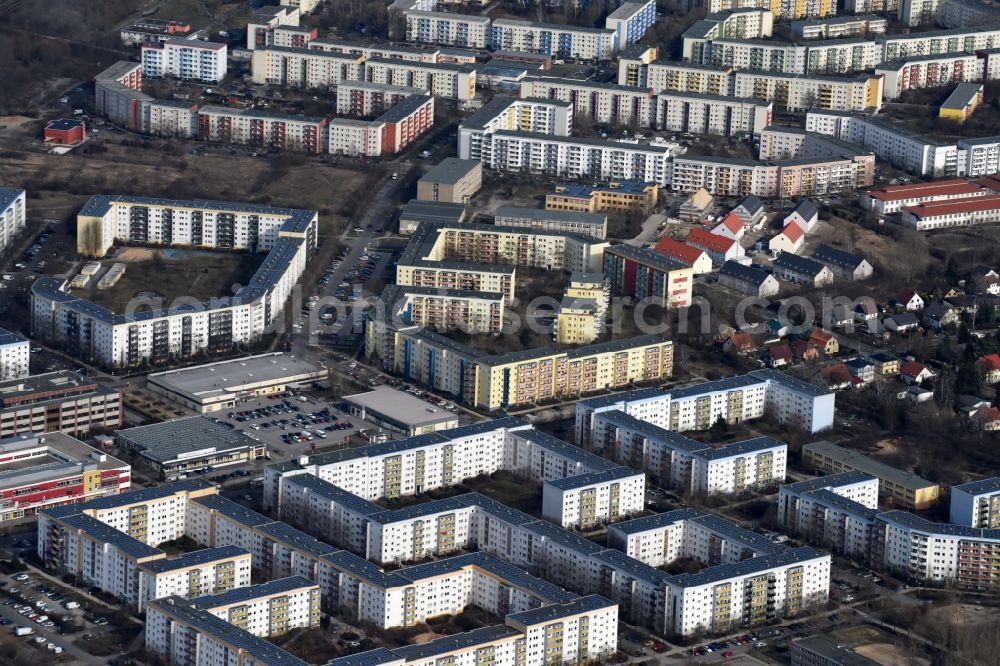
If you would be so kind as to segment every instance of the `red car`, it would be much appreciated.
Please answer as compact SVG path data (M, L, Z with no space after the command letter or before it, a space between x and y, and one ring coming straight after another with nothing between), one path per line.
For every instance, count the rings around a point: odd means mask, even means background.
M723 653L723 656L726 658L730 658L734 656L734 652L730 651L727 651Z
M664 653L667 649L667 645L661 642L655 642L652 647L653 650L658 653Z

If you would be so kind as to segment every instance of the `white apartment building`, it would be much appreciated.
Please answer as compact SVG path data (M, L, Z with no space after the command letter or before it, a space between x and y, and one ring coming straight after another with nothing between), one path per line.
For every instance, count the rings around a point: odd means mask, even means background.
M24 229L26 221L26 194L24 189L0 187L0 250L4 250L10 246L14 238Z
M161 77L170 77L186 80L195 80L214 83L222 82L227 72L227 45L223 43L206 42L198 40L169 40L159 44L144 44L141 49L141 56L143 76L156 78Z
M682 34L682 57L685 62L703 62L703 51L706 45L714 40L723 39L757 39L771 37L773 29L774 15L770 9L751 7L745 7L709 14L703 19L696 22Z
M866 473L850 471L780 486L776 526L783 531L806 538L810 542L820 544L841 554L867 560L878 506L879 479Z
M310 89L323 89L337 85L344 81L352 81L360 79L364 71L363 59L353 54L330 52L312 48L298 48L271 46L253 50L251 64L251 74L253 82L257 84L269 84Z
M680 432L691 429L705 430L721 416L731 423L769 416L788 426L798 427L813 433L830 428L833 422L835 396L833 392L801 381L775 370L757 370L741 376L709 382L667 392L653 389L643 389L581 400L577 403L575 421L576 440L579 445L600 450L604 435L595 432L597 414L618 409L639 420L660 428Z
M880 63L917 56L928 55L951 54L959 52L971 53L1000 47L1000 27L988 26L982 27L964 28L913 33L879 37L877 41L881 45L882 53Z
M883 95L885 100L895 100L908 90L939 87L962 82L978 82L983 80L986 60L976 53L958 52L939 54L910 56L905 58L885 61L875 67L875 74L883 76Z
M30 340L0 328L0 382L28 377L30 373Z
M571 211L559 211L509 206L500 206L494 212L494 223L499 226L518 227L540 231L579 234L605 240L607 235L607 213L587 213Z
M558 136L570 136L572 132L573 108L569 101L561 101L535 97L520 99L511 97L497 96L472 115L462 121L459 126L457 141L459 159L482 160L482 145L486 136L497 131L515 131Z
M765 100L694 93L665 92L656 95L656 107L653 124L658 129L677 132L730 136L742 133L758 134L772 122L772 103Z
M684 92L728 96L733 94L733 69L729 67L679 62L655 61L640 67L635 77L630 76L631 68L622 67L625 71L620 74L618 83L622 85L634 85L651 89L655 94L663 91Z
M641 513L645 507L645 474L626 467L619 467L603 471L589 473L544 482L542 514L563 527L571 528L575 527L586 528Z
M812 75L795 75L755 70L737 71L733 74L733 96L743 98L753 98L771 101L778 107L791 111L803 111L811 109L827 109L845 111L863 111L870 108L879 109L882 105L882 76L860 75L856 77L835 77Z
M446 45L464 48L475 48L482 49L488 47L490 36L490 20L489 16L466 15L447 12L425 11L406 11L405 15L406 29L406 40L411 42Z
M827 490L847 499L854 501L869 509L876 509L878 505L879 482L877 477L858 471L850 471L824 476L795 483L780 485L779 492L776 525L785 530L795 533L808 527L802 521L804 517L799 507L803 497L817 490Z
M968 483L953 486L951 490L950 505L950 523L976 528L996 529L1000 527L1000 478L994 477Z
M355 114L359 116L377 116L412 95L426 94L426 90L411 87L387 85L360 81L345 81L340 82L336 87L337 103L337 114ZM331 124L339 119L333 118Z
M527 77L520 81L520 95L521 99L558 100L572 104L572 117L589 118L592 122L651 127L655 98L652 91L614 84L589 81L575 81L564 78L550 77Z
M327 149L330 155L362 156L377 157L382 154L382 141L385 128L385 123L377 121L361 120L346 118L332 118L328 124L328 145Z
M513 131L498 131L484 136L481 146L481 157L484 167L502 171L539 173L564 178L582 178L601 181L631 180L667 185L671 152L667 145L643 144L559 136Z
M439 331L458 330L470 333L500 333L503 327L506 298L502 293L475 292L417 287L401 287L389 284L383 291L381 299L385 307L385 316L392 321L404 325L414 325ZM379 312L376 317L384 316Z
M476 84L476 70L466 65L425 63L381 58L368 58L364 64L364 80L376 83L419 88L441 97L463 101L475 98Z
M265 5L257 9L248 21L247 26L246 39L247 49L251 51L273 45L275 41L275 32L285 28L293 28L299 26L302 11L298 7L279 5Z
M252 204L211 203L136 197L100 195L91 198L77 216L79 253L91 256L101 256L116 242L189 245L195 247L269 252L256 273L234 297L221 297L195 308L187 301L183 307L163 307L134 314L118 314L67 292L63 280L45 277L32 284L32 328L40 338L65 346L68 350L111 367L128 367L146 360L167 359L171 355L190 356L204 349L226 349L238 342L249 342L258 338L274 318L279 316L316 242L317 212L274 208Z
M142 130L157 136L161 136L191 139L198 137L198 122L197 105L183 100L152 100L142 106Z
M208 594L214 594L250 585L251 581L251 554L235 545L189 552L172 559L157 559L140 565L139 596L137 600L138 611L143 612L147 603L152 600L174 595L184 598L193 598Z
M322 154L326 148L327 119L293 114L283 114L252 110L235 107L203 106L198 111L198 137L205 141L275 148L279 150L290 150L316 154Z
M878 35L886 33L888 20L886 18L874 15L856 15L822 19L795 21L791 22L791 32L794 37L805 40Z
M1000 195L987 195L949 201L929 201L905 208L901 215L901 224L922 231L961 226L970 226L980 224L991 224L1000 222Z
M207 612L255 636L265 638L280 636L294 629L318 627L320 623L321 598L318 584L300 576L289 576L254 585L247 583L236 588L190 599L194 607Z
M510 19L492 20L490 42L496 50L509 51L519 51L548 54L557 57L569 57L578 59L606 61L611 59L616 48L618 33L612 29L539 23Z

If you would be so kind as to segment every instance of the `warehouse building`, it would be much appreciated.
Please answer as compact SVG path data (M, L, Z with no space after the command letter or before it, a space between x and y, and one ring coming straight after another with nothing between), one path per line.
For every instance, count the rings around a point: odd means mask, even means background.
M409 437L425 433L454 428L458 426L458 415L401 391L387 386L381 386L371 391L359 394L344 396L343 400L352 415L371 422L380 428Z
M205 416L195 416L161 423L117 430L116 437L119 448L136 453L143 465L169 479L188 472L254 461L265 454L265 446L261 442Z

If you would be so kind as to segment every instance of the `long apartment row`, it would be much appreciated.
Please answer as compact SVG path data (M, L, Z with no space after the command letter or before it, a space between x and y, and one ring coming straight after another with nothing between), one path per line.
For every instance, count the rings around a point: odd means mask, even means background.
M596 595L580 597L482 552L388 573L362 559L322 543L283 523L272 521L216 494L217 488L204 482L186 481L78 505L49 510L39 516L39 555L51 570L78 575L79 581L106 591L131 604L140 605L140 589L147 590L142 606L147 614L147 647L173 663L189 663L188 644L196 644L198 663L213 663L213 653L229 650L262 665L304 663L264 640L295 628L318 626L321 603L332 611L346 611L380 626L407 626L441 613L457 613L471 603L507 617L507 626L520 627L520 644L516 644L513 633L493 628L465 646L473 651L494 649L498 630L506 646L517 647L521 658L500 663L545 664L531 640L539 630L567 629L576 635L559 653L559 661L587 661L611 654L617 647L617 605ZM169 561L152 545L184 535L211 546ZM445 654L455 648L447 639L421 646L427 655ZM258 585L249 585L250 564L272 581ZM155 587L148 583L150 569L159 575ZM240 564L235 569L225 556Z
M937 523L904 510L878 511L878 496L885 493L886 479L861 471L851 470L780 487L777 521L780 528L840 553L907 579L936 584L952 584L964 589L994 591L1000 588L1000 571L996 564L1000 548L1000 479L992 478L956 486L951 491L951 523Z
M255 274L234 296L222 295L205 303L192 303L120 314L70 293L66 281L59 278L40 278L31 287L31 316L34 335L69 352L110 367L131 367L144 361L161 362L173 357L189 357L205 350L227 350L240 343L254 343L280 315L317 242L318 212L250 204L200 200L192 201L113 195L96 195L87 202L77 215L78 253L88 256L103 256L115 242L212 248L267 253Z
M347 488L376 494L384 478L408 494L442 485L461 472L490 472L480 461L491 458L497 468L509 468L544 482L543 507L569 485L584 489L579 506L602 511L623 494L626 486L588 472L592 454L538 432L511 418L395 442L360 460L331 452L295 463L268 466L264 489L269 502L289 519L317 530L350 549L379 559L416 557L475 547L569 589L595 591L618 603L625 617L662 633L687 635L700 630L721 630L743 622L758 622L826 600L829 558L813 549L788 549L713 516L702 516L696 512L680 512L667 521L675 527L651 539L667 549L660 560L681 556L697 557L710 567L695 576L671 576L619 549L606 549L569 531L474 494L387 512ZM637 520L613 525L627 534Z
M374 119L315 117L267 112L236 107L202 106L180 100L160 100L141 92L142 74L137 63L119 62L97 76L95 82L95 99L98 113L130 129L149 134L299 151L308 153L374 157L395 154L403 150L434 124L434 97L429 90L442 94L430 80L406 79L406 85L393 85L391 76L388 82L352 81L341 86L339 107L350 113Z

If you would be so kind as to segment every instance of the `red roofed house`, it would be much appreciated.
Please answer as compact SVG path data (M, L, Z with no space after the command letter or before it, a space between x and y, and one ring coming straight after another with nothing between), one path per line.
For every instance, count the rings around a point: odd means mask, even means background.
M803 340L795 340L790 345L791 350L795 358L798 358L806 362L817 360L819 357L819 350L815 347L809 345L807 341Z
M720 266L728 260L735 260L745 255L740 243L730 238L711 233L702 229L694 229L689 234L686 240L687 244L706 252L712 260L713 265Z
M854 386L853 376L849 369L842 363L838 363L824 368L820 371L820 376L829 388L833 390L838 390Z
M1000 382L1000 354L991 354L980 357L977 361L977 366L983 377L984 382L988 384L994 384Z
M925 303L921 296L912 289L908 289L901 292L896 296L895 301L897 306L902 307L909 311L914 311L923 310Z
M811 332L808 342L809 346L814 347L821 351L826 355L831 355L839 352L839 342L833 333L815 327Z
M66 145L73 145L84 141L86 137L86 133L84 123L80 120L60 118L49 122L44 129L44 141L49 144Z
M771 239L768 246L771 253L776 256L781 252L788 252L795 255L801 248L804 242L805 233L797 223L791 222L780 232Z
M1000 410L994 406L989 406L980 409L973 418L973 421L979 424L983 431L995 431L1000 430Z
M731 353L746 354L754 351L755 347L752 337L747 332L733 333L723 344L723 350L727 353Z
M741 218L735 213L729 213L723 220L723 221L711 230L711 233L727 237L732 239L738 241L744 236L746 228Z
M924 365L915 361L909 361L901 365L899 372L900 377L906 382L910 384L919 384L926 380L935 378L935 374Z
M777 368L789 365L793 362L793 354L791 348L788 344L781 344L772 347L768 350L769 360L769 365L773 368Z
M712 272L712 259L705 251L686 244L686 243L669 238L664 238L659 240L655 247L656 251L667 256L692 268L694 275Z

